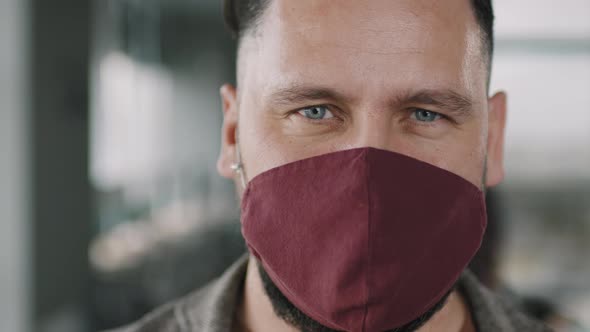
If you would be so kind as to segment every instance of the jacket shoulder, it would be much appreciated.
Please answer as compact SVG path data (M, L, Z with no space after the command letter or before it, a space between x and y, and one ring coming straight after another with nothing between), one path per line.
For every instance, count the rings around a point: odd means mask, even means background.
M132 324L112 330L106 331L104 332L180 332L187 331L182 328L182 323L180 315L177 314L178 305L177 301L158 308Z
M511 332L551 332L552 330L544 324L531 318L524 314L514 302L489 290L485 286L481 285L474 275L467 270L461 277L460 288L463 294L468 302L479 331L484 332L502 331Z
M138 321L130 325L106 332L187 332L192 331L209 332L226 331L231 327L234 310L240 295L241 286L245 277L248 259L249 255L245 254L226 270L223 275L197 290L176 301L165 305L148 314Z

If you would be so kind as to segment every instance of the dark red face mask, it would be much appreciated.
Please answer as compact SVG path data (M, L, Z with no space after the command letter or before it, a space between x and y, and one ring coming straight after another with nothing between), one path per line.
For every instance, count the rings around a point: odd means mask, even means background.
M399 327L419 317L440 301L454 284L479 247L486 225L484 195L476 186L456 174L401 154L373 148L360 148L327 154L286 164L258 175L248 183L242 201L242 231L251 252L261 263L275 284L294 305L311 318L332 329L356 332L379 332Z

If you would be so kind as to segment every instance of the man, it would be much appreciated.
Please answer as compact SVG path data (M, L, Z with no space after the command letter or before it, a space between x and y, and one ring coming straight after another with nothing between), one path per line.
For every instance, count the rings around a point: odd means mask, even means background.
M503 178L503 152L506 100L504 92L488 97L493 41L493 13L490 1L480 0L233 0L226 1L226 21L239 40L237 86L225 85L221 88L224 117L218 173L235 181L242 204L242 229L250 252L226 271L219 279L184 299L161 308L123 331L249 331L261 332L316 331L545 331L549 329L519 313L514 307L491 294L465 268L479 246L485 225L484 188L497 185Z

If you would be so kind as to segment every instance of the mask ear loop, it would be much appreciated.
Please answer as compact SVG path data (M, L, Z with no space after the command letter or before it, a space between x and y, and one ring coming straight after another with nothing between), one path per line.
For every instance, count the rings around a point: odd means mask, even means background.
M242 187L244 189L246 188L246 184L244 166L241 159L241 155L240 151L238 137L238 133L236 129L236 162L231 165L231 169L237 174L240 176Z

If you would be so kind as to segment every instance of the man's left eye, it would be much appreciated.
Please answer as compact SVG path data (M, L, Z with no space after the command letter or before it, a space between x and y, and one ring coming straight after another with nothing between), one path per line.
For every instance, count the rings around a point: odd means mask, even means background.
M426 110L420 109L418 109L413 112L412 117L414 119L420 122L433 122L442 118L442 115L438 113Z
M310 107L304 108L298 111L298 113L307 118L313 120L320 120L332 118L335 116L328 109L326 106L312 106L314 107Z

